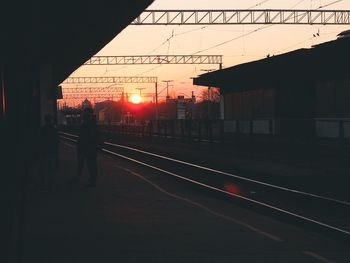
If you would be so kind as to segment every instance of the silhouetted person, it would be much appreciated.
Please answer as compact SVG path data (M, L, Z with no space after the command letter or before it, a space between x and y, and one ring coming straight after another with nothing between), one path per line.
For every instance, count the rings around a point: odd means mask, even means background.
M47 114L45 117L45 122L41 129L41 160L42 158L41 167L41 187L45 190L52 190L53 183L54 179L54 171L57 167L58 163L58 153L59 139L58 130L53 124L51 115Z
M78 135L77 148L77 157L78 161L77 174L74 182L78 183L80 179L84 164L86 162L89 173L89 182L88 186L96 186L97 174L97 154L99 147L99 136L96 122L91 108L85 108L83 112L82 119L82 123L80 127Z

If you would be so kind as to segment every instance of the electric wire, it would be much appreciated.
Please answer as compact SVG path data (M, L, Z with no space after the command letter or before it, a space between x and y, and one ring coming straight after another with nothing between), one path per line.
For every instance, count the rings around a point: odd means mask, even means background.
M299 1L290 8L293 9L306 0L301 0Z
M171 39L176 37L182 35L207 28L209 26L202 26L202 27L195 29L176 34L175 35L173 30L172 33L172 35L168 38L161 44L157 47L150 51L149 54L152 53L157 50L161 47L170 42ZM140 76L147 73L152 71L162 66L161 64L150 69L138 74L137 76ZM252 9L258 6L260 6L266 3L271 0L266 0L259 2L256 4L248 8L248 9ZM238 37L237 39L239 39L246 36L247 35L248 35L265 28L260 28L257 30L255 30L246 34L244 34ZM194 55L203 52L210 49L215 48L213 47L212 47L205 50L196 52L191 54ZM218 45L219 46L223 45L229 42L233 41L234 40L230 40L226 42ZM271 25L267 26L268 27Z
M248 9L252 9L256 7L260 6L270 1L271 0L265 0L263 1L262 1L248 8Z
M320 9L333 5L343 1L344 0L338 0L336 1L330 2L330 3L319 6L317 9Z
M192 53L192 55L198 54L209 50L215 48L222 46L229 43L240 39L270 27L273 25L268 25L266 26L260 27L231 39L225 41L217 44L213 46L200 50L196 52ZM178 36L190 33L207 28L207 26L203 26L203 27L193 29L183 32L176 34L175 34L173 29L170 37L169 37L158 46L153 49L149 52L147 53L149 54L153 53L163 46L167 44L168 44L167 50L167 54L169 53L171 42L172 39L177 37ZM342 0L337 0L329 3L327 4L321 5L316 9L321 9L338 3L344 1ZM136 75L140 76L152 71L162 66L162 64L160 64ZM270 1L271 0L263 0L265 1L261 1L254 5L248 8L248 9L252 9L256 7L260 6ZM306 0L300 0L290 8L294 8ZM307 41L311 39L309 38L306 40L304 40L294 45L297 45ZM311 0L311 8L312 10L313 0ZM126 69L126 66L122 67ZM107 69L106 72L104 73L107 73ZM286 48L287 49L290 47Z
M217 47L219 47L226 44L231 42L242 38L257 32L270 27L274 25L269 25L261 27L258 28L243 34L238 36L215 45L198 51L191 54L193 55L201 53Z
M261 27L260 27L251 31L240 35L234 38L225 41L210 47L200 50L196 52L192 53L192 55L198 54L209 50L215 48L219 47L226 44L240 39L252 34L270 27L274 25L273 24L265 26ZM343 1L344 0L338 0L318 7L317 9L319 9L330 6ZM294 7L302 2L301 0L294 5Z

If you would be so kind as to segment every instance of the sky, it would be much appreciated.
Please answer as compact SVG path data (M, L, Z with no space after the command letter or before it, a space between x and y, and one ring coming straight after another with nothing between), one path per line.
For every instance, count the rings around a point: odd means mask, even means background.
M133 55L223 55L223 68L261 59L269 55L275 55L301 48L309 48L316 44L336 39L337 34L350 28L350 26L319 25L274 25L270 26L262 25L181 25L173 26L153 25L149 26L143 25L129 25L108 44L95 55L104 56ZM172 80L169 84L169 96L183 95L188 98L192 92L199 98L204 87L192 85L192 78L202 74L207 70L218 69L218 65L113 65L111 66L81 66L70 76L75 77L123 76L158 76L158 88L160 101L166 94L166 80ZM332 0L223 0L156 0L147 8L168 10L175 9L191 9L195 10L206 9L314 9L350 10L350 0L336 1ZM124 91L131 94L140 92L136 88L144 88L141 92L155 94L154 84L124 84ZM142 98L146 101L152 100L151 96ZM257 31L248 35L246 33Z

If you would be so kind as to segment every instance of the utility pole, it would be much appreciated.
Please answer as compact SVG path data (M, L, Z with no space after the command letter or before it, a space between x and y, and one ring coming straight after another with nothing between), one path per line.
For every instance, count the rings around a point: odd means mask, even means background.
M208 108L207 106L208 113L207 111L208 116L208 120L210 119L210 115L211 109L210 111L211 95L211 86L208 86ZM201 69L201 71L209 72L214 71L216 70L214 69ZM221 65L220 68L221 70Z
M173 82L173 80L163 80L161 81L167 83L166 90L167 88L167 93L166 97L168 100L169 96L168 88L169 86L169 82Z
M156 116L156 120L158 120L158 82L155 82L155 104Z

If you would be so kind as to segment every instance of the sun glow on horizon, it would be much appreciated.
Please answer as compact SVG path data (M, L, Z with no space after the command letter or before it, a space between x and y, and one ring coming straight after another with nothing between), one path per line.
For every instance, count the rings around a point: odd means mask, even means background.
M130 101L134 104L139 104L142 100L141 96L136 94L135 94L131 96Z

